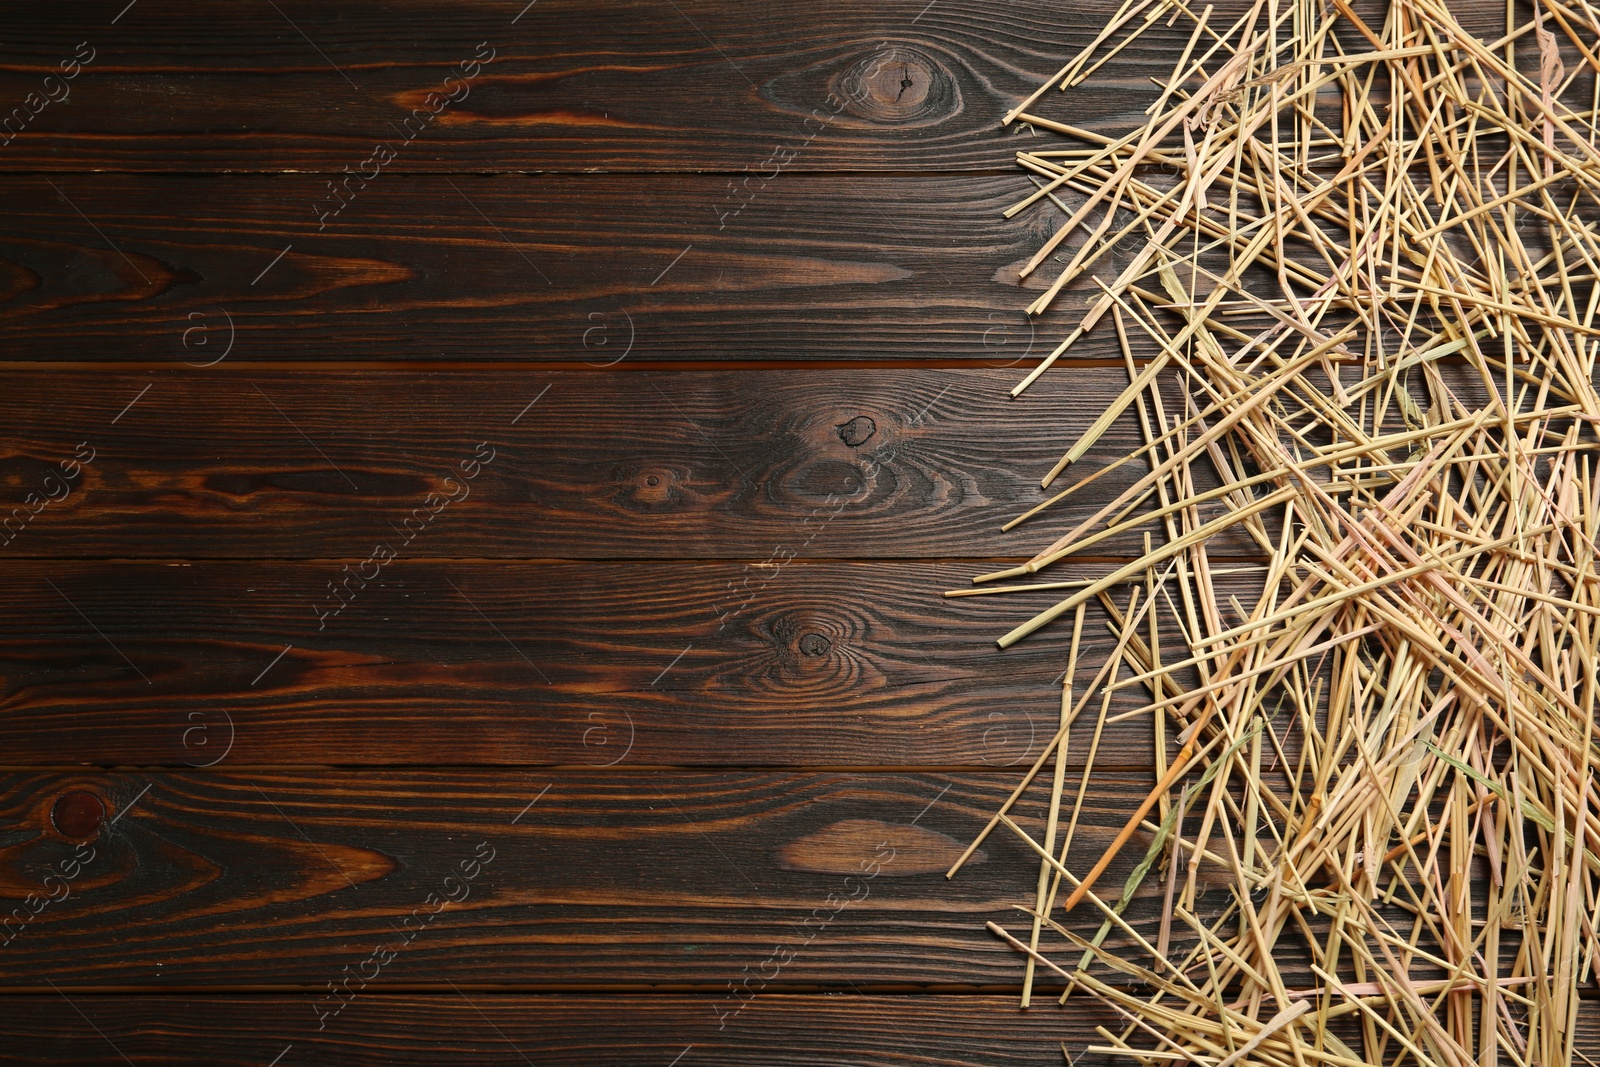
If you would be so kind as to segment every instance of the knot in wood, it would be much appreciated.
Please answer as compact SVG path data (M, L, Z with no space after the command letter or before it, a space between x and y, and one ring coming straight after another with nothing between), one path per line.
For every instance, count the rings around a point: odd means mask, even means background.
M876 433L876 424L872 418L863 415L854 417L845 423L836 426L840 439L847 445L853 448L858 447L870 439Z
M804 634L800 639L799 648L802 654L814 657L826 655L831 649L831 642L821 634L812 632Z
M834 93L847 105L846 110L856 118L882 125L917 125L944 120L960 110L960 97L955 78L933 57L917 48L885 42L872 52L844 68L838 77Z
M51 819L56 830L67 838L80 840L90 837L100 828L105 816L105 806L96 794L83 790L75 790L66 793L57 798L52 810Z

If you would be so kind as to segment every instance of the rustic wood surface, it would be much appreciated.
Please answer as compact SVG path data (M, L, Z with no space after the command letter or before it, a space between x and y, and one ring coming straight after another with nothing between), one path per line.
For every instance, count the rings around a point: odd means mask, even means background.
M205 765L226 756L230 765L424 765L435 762L487 765L604 765L622 758L641 766L898 766L1002 768L1030 763L1056 730L1067 632L1053 630L1012 650L999 651L994 639L1060 594L940 599L938 590L966 587L971 574L1005 565L1000 561L794 561L761 568L745 563L511 563L429 560L400 564L393 577L364 589L320 631L317 613L332 602L325 589L346 564L331 562L31 562L0 565L0 584L10 591L0 627L9 662L0 714L0 744L12 765ZM1148 718L1108 726L1101 766L1144 767L1152 759ZM1086 627L1080 668L1093 676L1116 644L1098 604ZM1253 569L1217 579L1245 600L1261 580ZM1118 692L1112 713L1136 706L1132 688Z
M58 996L0 998L18 1044L0 1048L0 1063L28 1065L41 1050L93 1067L126 1067L116 1051L173 1066L259 1067L281 1052L332 1067L382 1062L408 1064L449 1062L514 1067L543 1062L583 1062L608 1067L667 1067L677 1059L678 1067L812 1067L817 1064L921 1064L933 1067L1031 1067L1040 1063L1039 1049L1078 1048L1099 1040L1092 1027L1117 1025L1111 1012L1079 998L1064 1007L1043 999L1022 1013L1011 998L995 996L770 996L722 1028L705 998L666 995L532 996L462 990L435 996L403 995L376 997L320 1033L302 1004L290 997L228 995L207 997L73 995L71 1012ZM1600 1029L1586 1016L1579 1021L1578 1051L1592 1058L1600 1048Z
M1035 189L1023 175L861 177L786 172L735 215L726 175L564 175L422 176L385 173L323 228L313 207L329 199L323 174L211 177L108 174L0 178L9 223L0 239L0 312L12 359L209 362L234 341L229 361L318 361L362 359L590 363L673 361L964 360L976 365L1017 363L1046 353L1066 331L1061 315L1035 324L1022 312L1017 271L1049 235L1043 213L1017 225L996 225L1000 210ZM1072 358L1120 357L1110 333L1091 336Z
M438 171L690 171L753 172L781 145L796 153L784 166L813 171L1004 170L1010 134L998 127L1002 112L1090 38L1113 6L1090 4L1071 12L1038 0L1004 6L967 0L901 0L883 9L834 0L812 5L750 5L731 0L689 6L625 0L597 8L580 0L544 0L529 10L515 0L473 0L463 3L278 0L268 5L214 5L195 0L141 6L112 23L122 4L113 0L88 17L41 8L17 12L7 31L8 70L0 83L0 99L20 98L84 40L95 54L65 105L51 105L0 154L0 166L25 170L336 171L367 158L377 140L402 138L395 126L433 90L460 92L443 81L463 61L489 56L473 86L397 152L396 168ZM1126 89L1140 76L1137 63L1089 99L1112 122L1138 114ZM1167 73L1159 58L1150 55L1146 73ZM1180 29L1163 36L1181 48Z
M417 371L402 368L268 369L225 363L207 370L12 372L13 394L24 401L7 414L12 454L1 486L18 505L82 445L95 454L61 499L16 515L1 557L365 559L379 541L392 542L401 564L415 558L733 559L761 563L789 558L1026 557L1105 502L1092 493L1069 499L1054 514L1002 536L999 526L1045 498L1037 480L1128 381L1120 368L1083 369L1018 403L1005 395L1019 372L947 370L546 371L538 368ZM1084 462L1096 467L1143 444L1135 417L1129 413ZM1129 463L1099 482L1103 491L1121 492L1149 468ZM1219 556L1257 551L1241 533L1212 542ZM1100 554L1137 551L1139 532L1096 546Z
M282 986L314 991L358 966L381 943L394 951L373 986L457 983L543 990L628 985L722 990L747 962L769 988L1006 987L1015 979L1013 951L982 929L983 916L1006 918L1019 880L1038 868L1025 844L995 837L954 881L944 878L971 827L1006 798L1007 779L993 774L682 772L620 766L623 770L334 770L15 774L5 778L8 840L0 849L0 885L18 897L73 856L76 843L53 825L57 797L79 791L95 795L118 822L93 843L94 853L42 909L13 919L0 977L3 986L37 990L131 986L147 990ZM1147 773L1096 786L1081 831L1089 849L1109 843ZM1151 935L1153 901L1142 900L1129 917ZM759 968L777 943L793 946L795 959ZM1025 822L1036 830L1044 804L1033 803ZM462 878L461 866L477 859L477 876Z
M1051 595L945 600L937 594L1028 555L1140 473L1131 466L1050 517L1003 536L998 525L1043 499L1037 480L1128 380L1112 334L1097 330L1019 402L1005 391L1066 332L1086 289L1034 324L1019 311L1042 283L1016 277L1060 213L1004 221L1000 209L1033 188L1010 159L1037 131L1002 132L998 117L1090 38L1116 4L918 0L885 6L549 0L273 0L259 4L99 0L8 11L0 67L0 389L0 1064L1050 1064L1117 1021L1088 1003L1017 1010L1021 961L982 927L1017 920L1037 861L1002 830L953 882L942 874L1054 731L1068 636L1055 627L1005 653L993 641ZM1072 121L1114 129L1133 122L1184 36L1158 24L1095 84L1049 103ZM1101 849L1152 772L1151 731L1142 718L1107 728L1078 839L1084 856ZM1256 547L1240 532L1209 546L1247 600ZM1074 573L1102 574L1140 548L1137 534L1101 543ZM1141 441L1130 414L1083 461L1092 471ZM1096 605L1082 663L1097 669L1112 645ZM1140 893L1127 916L1148 931L1154 904ZM1023 825L1042 818L1038 793L1018 806ZM432 91L457 94L424 123Z

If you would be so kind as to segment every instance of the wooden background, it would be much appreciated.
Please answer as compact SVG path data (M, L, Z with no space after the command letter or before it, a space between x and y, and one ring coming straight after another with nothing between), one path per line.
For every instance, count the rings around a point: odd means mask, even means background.
M996 836L953 883L941 874L1052 732L1066 639L1051 630L1004 654L992 640L1044 601L940 600L936 593L1032 550L1047 534L996 528L1040 497L1036 479L1127 379L1108 335L1089 338L1019 403L1004 392L1060 335L1072 311L1030 326L1016 272L1061 216L998 217L1028 186L998 116L1093 35L1113 5L953 0L796 4L669 0L246 0L12 5L1 27L0 116L18 107L0 156L5 508L17 508L0 547L0 896L14 918L0 933L0 1064L1046 1064L1114 1021L1086 1003L1016 1010L1021 964L982 924L1015 919L1038 867L1025 848ZM1149 737L1131 725L1108 734L1080 841L1092 856L1150 774ZM1141 78L1169 67L1172 36L1157 29L1102 82L1050 107L1076 121L1125 126L1145 104ZM405 143L397 125L459 66L492 53L467 91ZM358 172L380 141L395 153L323 226L332 182ZM1125 420L1097 452L1120 454L1138 431ZM1090 572L1138 548L1112 541ZM1090 667L1110 642L1092 617Z

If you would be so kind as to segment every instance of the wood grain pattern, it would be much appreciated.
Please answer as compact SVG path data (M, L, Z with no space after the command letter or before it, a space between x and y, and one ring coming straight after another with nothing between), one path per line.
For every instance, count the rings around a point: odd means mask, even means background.
M1069 307L1030 327L1015 272L1061 216L998 217L1026 184L1010 165L1019 140L997 118L1100 27L1113 0L780 5L494 0L290 0L234 5L114 2L8 11L0 76L0 331L0 505L0 1022L0 1064L757 1064L1043 1064L1114 1021L1088 1002L1015 1010L1021 960L982 928L989 918L1015 927L1038 861L1002 831L952 883L942 874L1051 732L1067 636L1056 627L1002 654L992 639L1049 598L941 601L935 594L1036 547L1128 484L1133 467L1009 539L995 528L1042 498L1037 479L1126 383L1109 331L1093 333L1018 403L1004 393L1075 317ZM1135 121L1185 33L1157 25L1092 87L1049 97L1044 113L1109 128ZM1154 775L1143 721L1108 729L1077 841L1081 857L1101 850ZM495 50L466 94L423 121L415 112L479 46ZM83 41L91 53L62 101L29 104ZM1086 461L1086 470L1138 444L1137 422L1124 417ZM1139 550L1137 536L1104 543L1073 577ZM1110 643L1094 613L1083 668L1098 666ZM1216 557L1254 556L1243 536L1213 541ZM1036 830L1046 802L1040 788L1015 813ZM1106 877L1119 885L1146 842L1141 837ZM1154 905L1143 892L1128 917L1148 932Z
M343 212L319 228L328 200L325 175L175 177L104 175L0 178L8 225L0 240L0 323L7 333L7 360L208 361L321 361L351 359L564 361L575 365L662 361L957 359L1024 369L1059 343L1086 297L1067 295L1059 311L1033 323L1022 310L1047 278L1019 286L1016 272L1063 216L1051 207L1007 223L999 212L1034 187L1022 176L784 176L756 191L757 180L707 176L518 175L431 177L386 174L361 189ZM1091 333L1070 356L1121 358L1108 328Z
M1031 554L1066 523L1080 521L1140 474L1131 463L1065 504L1050 524L999 536L996 527L1045 497L1036 481L1127 382L1125 370L1105 368L1060 375L1016 403L1006 397L1011 371L549 372L525 369L444 371L262 370L224 364L205 370L69 373L13 371L6 375L10 394L28 400L5 411L0 493L14 511L5 557L332 558L358 566L383 542L404 560L422 557L739 559L759 564L789 558L886 558ZM64 500L47 504L45 480L83 442L96 453ZM1120 456L1143 441L1130 413L1094 448L1085 466ZM1137 551L1140 535L1132 531L1095 549L1108 555ZM1211 543L1218 556L1256 551L1243 534Z
M119 3L93 15L46 6L14 11L7 32L8 65L0 78L0 100L18 104L86 38L97 55L72 84L69 101L45 106L0 153L0 167L20 169L263 170L356 168L378 141L399 142L398 126L436 90L457 95L389 165L412 170L755 170L781 146L795 152L787 168L849 170L994 169L1010 143L999 116L1086 42L1115 5L1097 0L1068 11L1037 0L1001 6L968 0L900 0L887 7L865 8L836 0L804 7L748 5L722 0L688 9L660 3L546 0L520 16L521 3L486 0L458 3L280 0L275 5L218 5L180 0L139 7L112 25ZM1146 102L1137 87L1143 74L1167 74L1158 54L1140 52L1117 73L1122 80L1077 94L1074 104L1113 122L1131 122ZM466 93L443 80L459 62L493 54ZM1180 29L1152 34L1181 48Z
M170 1067L262 1067L291 1045L280 1067L309 1064L331 1067L453 1063L484 1067L639 1067L697 1067L863 1067L912 1062L937 1067L1038 1067L1061 1041L1075 1050L1096 1040L1093 1025L1116 1025L1108 1010L1077 1001L1064 1008L1047 1001L1027 1013L1017 1009L1014 996L762 996L756 1005L719 1030L715 997L631 994L526 996L465 989L432 995L378 995L318 1033L304 996L110 996L76 993L68 1006L59 996L0 997L9 1040L0 1047L0 1065L69 1062L87 1067L125 1067L116 1048L136 1062L159 1062ZM1593 1045L1594 1021L1584 1019L1585 1034Z
M1104 1067L1128 1061L1082 1054L1085 1045L1101 1042L1093 1027L1119 1028L1112 1012L1080 997L1063 1007L1044 999L1025 1012L1006 996L769 996L719 1031L711 997L638 994L532 996L464 989L433 995L384 995L341 1017L337 1025L318 1033L302 996L115 996L74 993L69 1006L58 996L0 998L10 1040L0 1048L0 1064L33 1064L51 1059L89 1067L125 1067L117 1048L136 1062L158 1062L169 1067L261 1067L290 1046L282 1067L311 1063L334 1067L452 1063L486 1067L640 1067L874 1067L903 1063L947 1067L1040 1067L1064 1043L1076 1067ZM1577 1050L1592 1059L1600 1049L1600 1015L1585 1005L1577 1019Z
M327 983L360 970L374 992L454 982L538 990L659 986L717 992L747 974L770 978L750 991L1014 987L1022 971L1016 954L983 929L990 918L1015 926L1019 887L1030 884L1038 863L1020 842L993 836L963 874L948 882L943 872L1012 786L1012 774L668 772L599 775L591 771L218 771L202 773L12 773L0 781L0 889L14 918L0 956L0 984L16 989L135 987L148 991L290 986L323 994ZM1151 776L1129 773L1095 785L1078 834L1086 856L1105 846ZM56 798L75 789L99 794L110 817L71 879L61 877L75 846L49 827ZM1047 789L1019 808L1025 826L1041 824ZM780 942L795 950L775 974L759 966ZM1154 902L1140 897L1129 919L1151 930ZM463 891L460 869L477 855L485 861ZM380 944L394 958L362 968ZM1075 924L1091 934L1096 923L1085 914ZM1118 885L1134 861L1110 873Z
M358 594L320 630L316 610L326 610L340 564L215 561L180 566L129 562L0 564L0 646L6 649L0 704L0 747L10 765L205 765L226 757L231 765L426 764L445 756L453 764L1005 767L1030 762L1054 732L1071 627L1058 625L1004 652L994 639L1061 594L945 599L938 595L997 563L800 561L763 567L729 563L499 564L406 561ZM1152 761L1148 718L1109 727L1098 765L1144 767ZM1077 680L1080 693L1115 645L1098 605L1088 619ZM1217 579L1249 605L1259 594L1259 576L1240 574ZM1112 711L1129 710L1143 690L1126 689ZM1077 568L1073 573L1104 573L1104 564Z

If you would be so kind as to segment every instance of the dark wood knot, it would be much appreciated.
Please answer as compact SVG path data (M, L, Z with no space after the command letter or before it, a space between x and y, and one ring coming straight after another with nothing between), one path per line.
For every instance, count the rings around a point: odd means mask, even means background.
M845 67L838 75L834 91L846 105L845 110L857 118L880 125L923 125L944 120L960 111L960 93L956 79L935 57L913 46L887 42Z
M76 840L87 839L97 832L105 819L105 808L101 799L94 793L83 790L75 790L61 795L54 804L51 815L52 822L56 830L65 837Z
M821 634L812 632L804 634L799 640L799 648L802 654L814 657L823 656L831 650L831 642Z
M862 445L876 433L876 421L864 415L855 417L844 423L837 426L840 438L845 444L853 448Z

